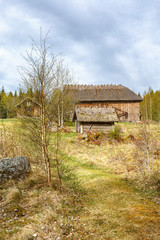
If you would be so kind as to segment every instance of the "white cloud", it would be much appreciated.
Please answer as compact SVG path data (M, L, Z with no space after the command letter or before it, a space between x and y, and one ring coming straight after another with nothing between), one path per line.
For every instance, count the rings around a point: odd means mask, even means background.
M4 78L1 77L0 83L4 86L7 92L13 89L17 89L20 81L20 77L17 70L17 67L21 62L22 64L23 60L21 56L17 54L18 53L10 49L5 49L0 48L0 60L1 68L0 75L4 76ZM5 75L3 74L1 73L5 73Z
M155 89L160 88L158 76L160 76L159 64L160 60L160 27L158 7L160 5L158 0L153 1L145 0L132 0L128 1L124 0L104 0L100 1L96 0L53 0L55 1L47 0L46 1L40 0L28 1L24 0L4 1L0 1L1 6L0 13L0 32L1 36L0 43L0 60L1 64L0 79L0 84L6 86L7 89L11 90L16 88L19 77L16 68L17 65L22 65L22 59L19 53L24 53L25 49L30 49L30 41L27 35L31 35L35 39L39 39L39 29L41 25L45 33L51 25L50 41L55 47L55 54L62 52L66 55L68 62L75 73L80 83L90 84L115 83L121 83L137 91L141 90L142 92L151 85Z

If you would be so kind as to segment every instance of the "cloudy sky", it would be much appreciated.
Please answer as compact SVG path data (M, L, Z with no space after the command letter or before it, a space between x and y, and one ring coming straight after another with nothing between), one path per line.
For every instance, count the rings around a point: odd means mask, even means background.
M24 54L26 49L31 49L29 34L37 41L41 26L46 33L51 26L50 40L54 46L55 54L62 52L69 67L73 70L76 82L80 84L121 84L126 86L137 93L142 93L151 86L155 90L160 90L160 0L59 0L0 0L0 87L3 85L6 91L10 91L18 90L20 81L20 77L17 71L17 67L24 64L21 54Z

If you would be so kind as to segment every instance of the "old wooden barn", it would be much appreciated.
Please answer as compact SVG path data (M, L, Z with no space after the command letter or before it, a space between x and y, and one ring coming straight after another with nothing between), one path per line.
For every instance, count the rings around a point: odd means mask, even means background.
M101 131L105 132L109 130L110 130L111 126L113 126L115 122L118 122L117 113L116 115L115 109L111 107L107 108L106 107L102 108L96 107L80 107L82 108L76 107L75 110L74 114L73 119L76 123L76 131L81 133L91 131Z
M32 99L28 97L26 98L18 104L16 105L17 111L17 117L39 117L40 115L40 104L39 104L35 101Z
M88 129L93 130L95 129L100 130L105 126L107 127L117 121L136 122L140 121L140 103L143 99L128 88L121 85L68 85L69 89L74 93L76 104L76 108L74 114L73 120L76 121L76 130L79 132L83 132ZM114 111L114 116L113 114ZM116 114L116 119L115 117Z

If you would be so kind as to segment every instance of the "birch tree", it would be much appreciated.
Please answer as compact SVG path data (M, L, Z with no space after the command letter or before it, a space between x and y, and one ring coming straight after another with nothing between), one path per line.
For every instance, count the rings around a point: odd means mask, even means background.
M48 140L47 136L48 130L47 128L49 119L50 111L49 106L52 100L52 94L55 87L55 72L56 58L52 52L53 48L48 43L48 32L43 38L42 29L40 32L40 38L38 42L31 38L32 44L31 50L26 52L25 56L23 56L25 61L25 66L20 67L19 70L24 86L28 89L32 89L34 93L39 92L40 115L40 123L39 125L34 122L34 124L40 128L35 131L39 131L38 134L34 133L33 127L31 127L32 131L32 135L40 137L41 135L41 139L37 139L36 141L41 147L44 161L47 173L48 183L51 187L51 170L50 163L51 161L48 148Z
M64 124L64 120L67 118L73 104L73 94L69 90L68 85L73 83L73 75L68 68L64 63L64 59L59 57L56 65L55 76L55 83L56 83L52 98L53 104L52 103L53 109L53 113L55 117L56 115L56 120L58 125L63 128Z

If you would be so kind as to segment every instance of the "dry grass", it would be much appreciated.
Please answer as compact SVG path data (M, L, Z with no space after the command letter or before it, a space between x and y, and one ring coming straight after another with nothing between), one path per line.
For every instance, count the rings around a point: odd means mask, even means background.
M93 239L97 239L102 236L106 236L106 239L158 239L159 234L158 211L158 206L153 205L151 202L142 197L142 195L135 191L129 186L119 178L115 178L110 175L105 174L105 176L97 172L97 176L94 171L92 177L90 174L90 180L84 183L87 189L88 195L86 199L86 205L87 215L85 212L82 218L83 223L85 222L86 226L90 228L90 233L93 237Z
M4 120L0 120L0 158L5 158L18 156L22 156L25 151L21 144L21 135L18 131L19 127L19 122L15 119L6 119Z
M105 167L111 170L116 174L123 174L124 178L132 180L136 180L137 178L141 185L141 186L150 181L153 180L153 186L156 181L158 185L158 180L160 176L160 124L153 124L149 125L147 130L150 134L148 142L140 136L141 131L146 128L143 124L132 124L122 123L118 125L122 128L121 141L117 141L113 139L109 139L108 137L104 135L101 141L101 144L99 145L90 144L80 137L72 144L68 144L66 148L66 152L71 156L75 156L77 159L81 159L81 162L88 164L92 163L99 166ZM148 151L150 163L150 172L148 172L147 153L146 153L148 148L150 149Z
M76 225L78 220L77 215L82 208L81 206L80 195L72 190L66 190L61 193L60 192L48 187L46 177L42 175L36 173L32 173L30 177L24 181L17 182L15 181L9 181L0 185L0 194L1 198L0 213L0 239L10 240L11 239L15 240L26 239L58 239L60 236L60 239L66 239L65 236L72 235L73 228L77 227Z
M14 202L18 203L19 202L21 198L21 194L19 190L15 187L11 188L10 187L7 191L7 193L5 197L5 201L7 205L8 204Z
M132 240L158 240L160 235L159 210L159 199L157 182L159 166L159 158L158 151L155 159L157 174L149 177L142 173L134 154L139 151L135 143L140 138L139 133L142 128L142 124L119 124L122 129L122 141L118 142L103 135L99 145L90 144L74 133L61 133L62 146L64 158L72 170L63 180L63 190L61 193L53 188L48 188L46 179L41 172L39 166L32 165L33 173L24 181L16 182L11 181L1 184L0 189L0 198L1 202L0 211L0 239L23 240L35 239L39 240L50 239L64 240L68 239L81 240L85 239ZM156 148L159 148L160 134L160 126L156 124L150 125L151 139L156 139ZM133 134L134 138L128 137Z

